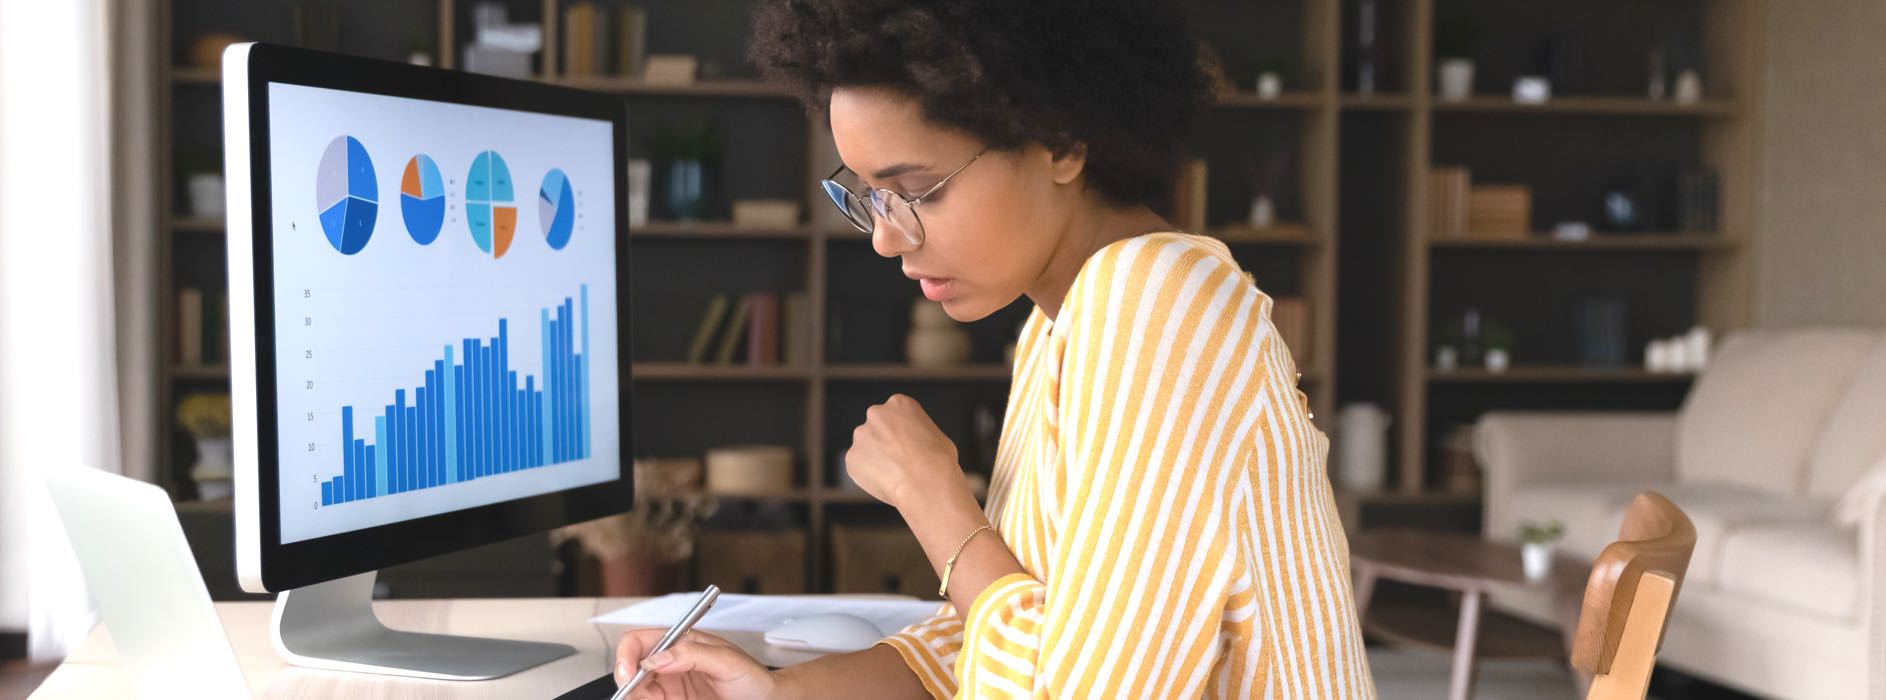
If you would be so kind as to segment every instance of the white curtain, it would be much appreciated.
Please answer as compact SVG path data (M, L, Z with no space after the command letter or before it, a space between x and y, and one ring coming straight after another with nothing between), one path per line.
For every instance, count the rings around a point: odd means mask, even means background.
M113 16L120 3L113 0L0 0L0 629L26 630L33 659L59 659L82 639L96 619L71 547L37 473L39 469L93 468L125 472L124 419L133 422L134 473L149 478L152 386L156 375L150 288L152 257L149 81L114 113L113 61L150 48L149 31L138 31L126 47ZM113 125L146 122L125 150L114 154ZM121 356L131 370L133 403L120 402ZM118 270L117 259L139 254L144 256ZM119 299L134 300L121 321ZM117 243L142 236L144 248Z

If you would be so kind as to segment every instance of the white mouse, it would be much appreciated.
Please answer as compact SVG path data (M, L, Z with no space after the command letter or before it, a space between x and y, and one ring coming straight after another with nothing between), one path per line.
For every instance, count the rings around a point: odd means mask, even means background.
M858 616L840 613L824 613L793 619L765 633L764 640L769 644L785 649L834 653L851 652L867 649L886 636L872 623Z

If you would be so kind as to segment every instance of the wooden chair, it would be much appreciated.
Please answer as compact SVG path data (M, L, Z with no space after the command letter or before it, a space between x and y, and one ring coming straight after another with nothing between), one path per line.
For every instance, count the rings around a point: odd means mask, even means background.
M1659 493L1648 490L1637 495L1626 515L1618 540L1607 546L1598 556L1587 581L1572 647L1571 660L1573 667L1591 677L1587 700L1643 700L1668 619L1696 543L1696 532L1690 520L1679 508Z

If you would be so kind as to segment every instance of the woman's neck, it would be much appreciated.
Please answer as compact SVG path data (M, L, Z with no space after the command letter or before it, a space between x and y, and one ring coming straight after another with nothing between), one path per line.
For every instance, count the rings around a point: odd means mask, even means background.
M1058 237L1058 243L1047 264L1026 293L1051 321L1056 318L1078 272L1092 255L1109 244L1149 232L1173 230L1170 224L1145 205L1126 207L1099 207L1083 208L1080 213L1070 219Z

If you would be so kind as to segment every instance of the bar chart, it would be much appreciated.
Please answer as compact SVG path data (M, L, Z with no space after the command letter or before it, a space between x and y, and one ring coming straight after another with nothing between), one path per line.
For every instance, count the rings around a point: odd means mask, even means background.
M321 483L321 505L332 506L587 459L592 455L590 394L589 301L586 283L574 298L566 296L557 306L538 310L542 365L538 374L522 373L511 364L512 335L509 319L498 318L496 336L462 339L457 346L446 344L415 386L393 390L392 402L373 409L370 428L358 406L340 406L341 473Z

